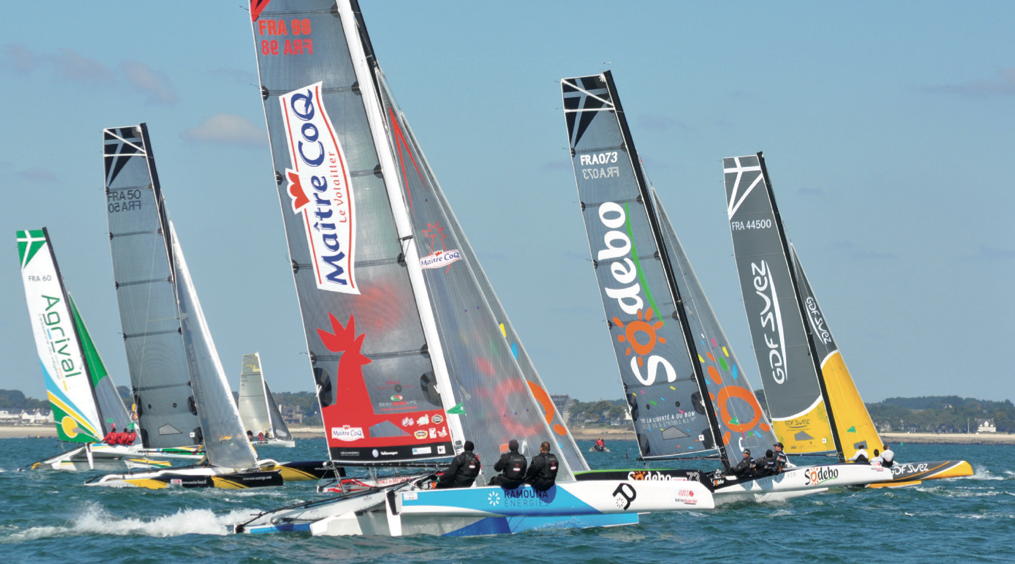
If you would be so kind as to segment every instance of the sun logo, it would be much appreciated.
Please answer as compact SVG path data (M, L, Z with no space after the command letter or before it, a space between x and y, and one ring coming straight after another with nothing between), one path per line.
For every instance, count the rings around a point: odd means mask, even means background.
M499 505L500 501L500 497L499 493L495 492L491 492L488 496L488 501L491 506L495 506Z
M626 326L619 318L614 317L612 322L625 331L623 335L616 336L619 342L626 342L630 345L626 351L626 355L630 356L633 349L638 356L638 366L644 366L642 357L651 353L657 342L666 344L666 338L657 336L656 331L663 327L664 323L660 320L650 325L654 312L651 307L644 311L639 309L637 313L638 320L629 322ZM647 341L643 343L637 339L638 333L644 333L647 337Z

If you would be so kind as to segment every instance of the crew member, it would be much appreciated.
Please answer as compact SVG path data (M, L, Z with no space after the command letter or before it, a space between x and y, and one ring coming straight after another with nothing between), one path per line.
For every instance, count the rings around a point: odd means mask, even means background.
M474 454L474 443L471 441L465 441L464 446L464 451L456 456L452 461L449 467L440 477L437 484L437 489L467 488L472 486L481 469L481 463L479 457Z
M558 461L555 455L550 452L550 442L543 441L541 445L539 454L532 459L525 476L525 481L532 485L533 489L540 491L545 491L553 487L558 470Z
M776 473L776 460L773 452L770 448L766 453L765 457L758 459L754 461L756 475L760 477L770 476Z
M783 445L780 441L774 444L776 465L775 472L780 474L789 463L788 458L783 449Z
M753 477L755 473L755 465L754 461L751 457L751 453L750 449L745 449L743 452L743 457L741 461L730 469L730 473L740 478L744 478Z
M894 462L894 452L890 448L889 444L885 444L883 447L883 451L881 455L883 461L882 466L886 468L891 468Z
M258 442L264 442L265 436L263 431L258 433Z
M508 444L509 448L509 452L503 454L494 466L494 470L502 473L493 477L490 482L491 485L499 485L505 489L514 489L521 485L527 469L527 462L524 456L518 452L519 446L517 440L511 439Z
M250 442L254 442L256 440L255 439L251 430L247 430L246 433L247 437Z
M133 445L137 437L137 433L133 429L129 427L128 430L129 431L126 435L126 445L129 446Z
M118 436L116 429L115 424L112 424L109 433L103 438L103 442L109 445L113 445L117 444Z
M860 447L856 452L848 461L856 463L869 463L868 454L864 447Z
M600 452L604 452L606 447L605 448L605 443L603 439L602 438L598 438L595 443L595 450Z
M873 454L874 452L874 457L869 461L872 466L880 467L883 466L883 459L878 449L874 449Z

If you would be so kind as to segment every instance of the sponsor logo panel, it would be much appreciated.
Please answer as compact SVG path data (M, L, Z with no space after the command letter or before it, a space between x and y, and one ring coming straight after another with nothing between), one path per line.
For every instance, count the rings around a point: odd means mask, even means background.
M354 193L350 182L344 153L321 99L322 83L318 82L280 96L280 100L290 161L294 167L285 171L292 212L303 215L305 233L312 258L317 287L322 290L359 295L361 290L356 286L353 260L355 248L355 216Z

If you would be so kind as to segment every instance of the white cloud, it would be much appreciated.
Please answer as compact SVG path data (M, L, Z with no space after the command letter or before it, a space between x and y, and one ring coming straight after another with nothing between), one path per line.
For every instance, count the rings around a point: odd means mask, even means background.
M55 66L58 74L64 78L75 82L100 83L112 80L112 74L108 68L97 60L83 56L65 48L60 50L58 55L47 57Z
M136 90L148 95L148 102L172 105L178 101L177 95L167 75L163 72L154 70L145 63L138 61L122 61L120 67L126 79Z
M262 147L267 145L267 134L265 130L255 125L245 118L231 114L219 113L208 118L198 126L181 133L182 138L195 142L253 147Z
M958 84L929 87L927 90L934 92L956 93L967 96L980 97L1000 95L1006 96L1015 95L1015 67L998 70L998 77L990 79L981 79Z

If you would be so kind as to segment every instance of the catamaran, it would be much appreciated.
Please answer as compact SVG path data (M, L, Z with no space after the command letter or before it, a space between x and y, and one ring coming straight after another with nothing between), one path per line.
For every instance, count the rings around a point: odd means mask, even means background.
M256 446L276 446L294 448L296 443L293 439L262 373L259 353L243 354L238 402L239 415L251 441Z
M130 469L167 467L171 464L166 458L193 458L195 454L185 449L145 450L136 440L123 440L134 427L134 422L125 408L72 298L66 290L47 230L44 226L41 230L17 231L17 238L23 280L40 362L59 441L80 446L45 460L30 465L28 469L50 469L74 471L92 470L113 471ZM105 444L102 439L118 427L123 433L119 444Z
M146 123L133 126L104 129L105 189L116 290L127 357L138 416L142 423L141 439L146 447L166 447L204 444L206 459L200 466L136 473L106 475L87 482L91 485L163 488L168 486L238 488L277 486L283 484L285 466L291 466L289 479L313 479L318 463L278 463L272 459L259 460L246 434L200 304L177 235L164 203Z
M870 417L839 351L794 248L788 241L775 200L763 155L759 152L755 155L725 158L723 162L728 215L745 307L775 432L791 454L825 454L847 461L863 448L870 456L884 445ZM942 461L911 464L896 463L891 467L892 481L872 484L876 487L908 485L924 480L972 475L972 469L966 461Z
M589 472L578 478L595 479L627 473L647 479L685 479L701 481L713 489L716 501L769 501L820 492L828 488L890 479L890 472L869 466L835 465L787 468L774 476L737 476L727 472L747 448L759 455L776 442L772 428L726 338L639 159L611 72L561 80L564 112L578 191L596 273L642 461L718 457L724 470L713 473L670 469Z
M693 482L575 481L572 460L587 468L566 428L551 406L535 372L518 363L523 352L490 287L380 70L356 1L252 1L251 16L275 173L300 305L331 458L336 465L368 467L373 474L396 466L425 467L425 476L394 483L379 475L370 487L327 500L260 514L235 528L249 533L303 530L318 535L489 535L544 528L613 526L637 523L637 512L706 509L714 505L708 488ZM541 493L527 485L511 490L488 485L493 463L515 438L524 454L534 455L544 441L561 454L556 485ZM462 451L468 437L484 465L474 488L431 491L437 464ZM293 50L292 34L281 34L298 25L302 51Z

